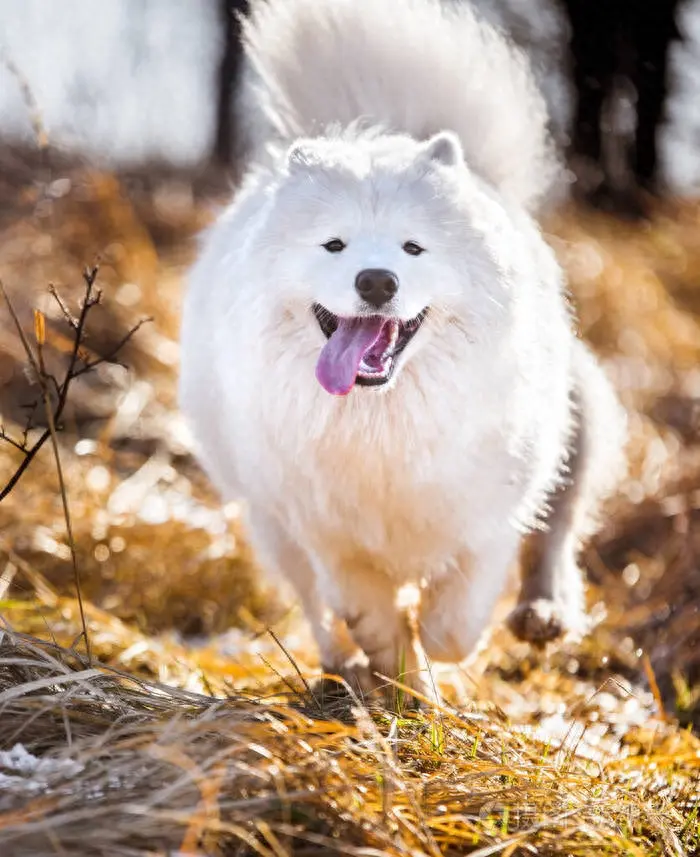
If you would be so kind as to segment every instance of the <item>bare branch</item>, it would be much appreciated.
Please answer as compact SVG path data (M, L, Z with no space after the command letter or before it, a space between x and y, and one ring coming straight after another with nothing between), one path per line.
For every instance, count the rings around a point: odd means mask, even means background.
M48 430L43 432L39 438L30 448L25 451L25 457L15 472L0 493L0 502L5 499L14 488L36 455L50 437L50 433Z
M0 442L5 442L24 455L15 472L0 492L0 502L10 494L46 442L50 439L55 460L78 601L88 660L92 657L81 590L79 571L70 510L57 437L61 418L67 402L71 383L103 363L114 363L119 352L149 319L142 319L120 339L108 353L90 360L83 346L87 337L87 323L90 310L101 302L102 294L95 286L99 267L95 266L84 271L85 290L79 314L74 316L53 285L48 290L60 308L65 322L73 332L73 341L66 370L61 381L48 371L44 360L45 326L43 313L34 312L34 347L30 344L4 286L0 280L0 290L11 315L34 378L40 389L40 396L29 408L28 418L21 440L12 439L0 426ZM48 426L33 443L29 445L29 434L32 429L35 414L41 402L43 405Z
M48 290L50 295L54 298L60 309L66 322L73 330L77 329L78 321L72 313L59 294L53 284L51 284Z
M59 427L62 415L65 408L71 383L76 379L88 373L103 363L116 362L117 355L149 318L141 320L119 340L107 354L91 360L84 351L84 344L87 337L86 326L90 310L101 302L102 292L94 287L99 269L94 266L83 271L85 290L79 314L74 316L53 285L48 289L56 301L66 322L73 332L73 345L69 355L67 368L61 382L52 374L45 371L41 349L35 353L24 332L2 282L0 280L0 291L9 309L29 362L33 377L42 389L42 394L31 406L21 441L11 438L3 431L0 435L0 442L5 442L25 454L16 471L0 492L0 502L9 495L33 460L51 436L50 428L45 429L33 443L29 444L29 435L33 428L34 416L44 397L44 389L53 393L52 417L54 426Z
M153 321L153 317L144 317L133 327L127 333L114 347L114 348L105 355L91 361L83 360L84 365L73 373L73 378L79 377L100 365L106 363L116 363L115 359L117 355L121 350L139 330L145 324Z
M4 441L15 448L21 452L26 452L26 445L22 442L16 441L7 434L3 425L0 429L0 440Z
M88 661L91 661L91 651L80 582L77 556L67 495L60 457L50 388L44 362L43 351L45 333L43 315L35 312L35 321L36 355L32 349L22 329L17 315L2 282L0 282L0 288L16 327L27 357L36 373L41 389L49 428L48 432L52 442L58 478L71 557L83 633ZM68 383L63 386L67 392Z

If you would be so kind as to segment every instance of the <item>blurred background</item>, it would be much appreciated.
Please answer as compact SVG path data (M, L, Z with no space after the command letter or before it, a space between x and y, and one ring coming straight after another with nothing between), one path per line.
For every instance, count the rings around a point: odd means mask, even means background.
M269 622L281 631L302 667L315 668L314 650L294 608L260 577L234 503L221 508L191 456L189 438L175 407L179 314L184 274L196 251L196 237L231 194L239 174L240 135L233 118L240 48L237 15L247 3L216 0L0 0L0 278L28 336L35 337L34 309L45 314L46 363L60 381L75 341L70 321L85 294L84 269L98 261L102 302L91 311L81 354L88 360L111 354L140 319L151 318L111 359L75 381L60 421L60 447L93 646L100 657L119 666L201 689L241 687L253 680L275 644L262 631ZM600 354L632 416L631 474L609 510L604 528L584 557L596 630L583 645L537 655L499 629L473 669L499 704L537 718L557 718L574 695L584 699L612 674L618 683L601 709L601 736L662 703L684 722L698 722L700 706L700 318L700 204L700 1L474 0L481 13L507 31L531 58L550 107L552 128L567 168L565 199L545 215L544 228L569 276L583 334ZM73 572L54 460L47 444L12 491L0 501L0 613L10 626L71 644L80 631ZM0 441L0 483L10 479L44 425L39 393L9 310L0 311L0 413L7 438ZM463 687L446 673L442 680L454 695ZM54 286L65 307L48 293Z
M179 168L201 168L214 156L228 164L236 145L231 116L239 54L237 14L247 11L248 0L106 0L97 16L87 0L62 0L48 5L40 0L1 0L0 114L4 141L32 145L36 134L35 117L27 108L27 86L51 143L66 152L122 168L157 160ZM583 0L471 0L482 15L508 32L529 54L548 101L555 135L565 147L573 139L577 148L594 159L597 155L594 127L597 110L605 126L629 142L634 135L637 108L641 116L639 132L648 145L657 132L662 185L678 193L690 193L699 183L700 110L695 95L700 77L700 5L694 0L650 0L641 4L628 0L594 3Z

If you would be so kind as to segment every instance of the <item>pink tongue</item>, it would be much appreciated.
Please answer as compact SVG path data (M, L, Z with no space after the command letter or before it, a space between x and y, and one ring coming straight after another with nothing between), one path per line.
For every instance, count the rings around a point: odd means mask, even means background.
M323 348L316 367L316 378L328 393L338 395L345 395L351 390L355 382L361 360L365 354L379 338L386 319L378 316L365 318L339 319L337 328Z

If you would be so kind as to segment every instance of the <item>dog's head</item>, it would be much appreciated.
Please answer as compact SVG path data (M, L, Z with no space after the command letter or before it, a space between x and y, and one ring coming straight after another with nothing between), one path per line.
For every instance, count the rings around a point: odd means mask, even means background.
M384 135L299 140L287 154L283 176L274 193L260 243L271 291L301 323L312 327L319 346L316 376L328 393L346 395L355 385L385 389L397 380L406 362L419 359L422 348L437 347L450 326L458 328L467 339L475 339L507 313L508 292L492 246L500 217L498 203L465 166L459 140L447 131L421 143L402 137Z

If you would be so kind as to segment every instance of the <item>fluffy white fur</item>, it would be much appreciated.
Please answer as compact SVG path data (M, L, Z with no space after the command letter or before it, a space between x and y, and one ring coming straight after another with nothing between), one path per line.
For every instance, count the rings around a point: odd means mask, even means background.
M553 174L543 106L521 58L465 6L443 7L431 0L258 0L245 30L247 63L242 104L250 132L246 176L231 205L207 235L191 277L183 318L181 402L196 437L202 462L223 496L248 499L250 534L263 562L293 581L314 630L326 669L346 670L361 649L370 673L415 669L407 618L397 606L397 590L409 582L422 587L419 632L427 655L455 662L468 655L487 623L525 531L538 524L555 489L568 498L544 548L545 559L529 578L520 635L537 638L548 611L558 614L557 631L581 624L581 585L573 554L594 499L610 487L620 447L622 421L613 395L594 361L574 335L559 267L527 211L543 195ZM401 284L390 312L405 321L429 306L429 316L400 358L389 386L353 389L345 398L330 395L315 381L314 368L326 340L310 308L317 302L340 317L362 313L353 284L359 270L372 266L393 271ZM576 489L560 485L575 440ZM343 253L327 253L320 245L337 236L347 243ZM406 240L418 241L427 251L414 258L401 249Z
M491 28L480 22L465 0L441 3L437 0L334 0L293 0L289 2L253 3L251 20L245 28L247 58L242 97L248 133L248 150L254 159L279 151L279 145L297 137L324 133L331 122L344 127L359 120L423 139L446 128L452 129L460 138L470 168L497 186L502 194L530 207L547 191L556 167L548 134L546 105L532 78L525 57L508 44Z

